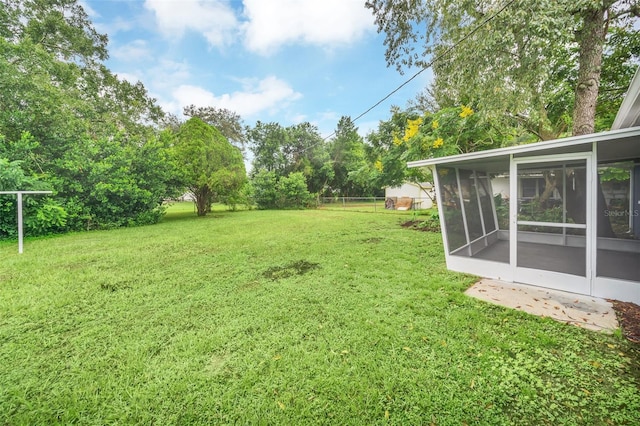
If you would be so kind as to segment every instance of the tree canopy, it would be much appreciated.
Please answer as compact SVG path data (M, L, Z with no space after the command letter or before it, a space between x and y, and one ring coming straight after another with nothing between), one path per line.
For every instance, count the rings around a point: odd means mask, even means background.
M65 221L51 221L50 225L31 229L32 233L99 228L156 222L162 214L161 200L175 193L174 169L166 159L166 151L154 125L162 119L163 113L141 83L133 84L119 79L101 63L107 56L107 37L97 32L79 3L73 0L2 1L0 18L0 156L15 168L17 164L25 175L24 186L29 182L53 190L53 197L39 197L39 215L54 205L64 212ZM9 206L12 202L5 197L2 202Z
M385 33L386 58L389 65L395 65L400 71L409 66L427 67L434 58L435 79L432 91L440 108L461 104L480 104L485 114L518 120L541 139L557 138L570 127L574 135L592 132L595 128L595 108L601 82L611 76L601 74L603 57L614 56L620 38L612 35L626 33L637 45L637 32L632 28L633 18L640 14L639 2L630 0L577 0L541 1L514 0L502 2L486 1L470 2L463 0L412 0L401 2L386 0L370 0L365 4L373 11L379 31Z
M246 134L247 130L240 115L225 108L207 107L197 107L192 104L183 108L183 112L185 116L192 117L197 117L206 123L218 129L227 140L239 148L243 149L247 140Z
M173 152L177 163L181 180L194 196L197 208L197 216L204 216L210 209L213 202L232 195L240 190L246 181L246 173L242 156L238 148L234 147L216 128L205 123L197 117L192 117L182 125L177 133Z

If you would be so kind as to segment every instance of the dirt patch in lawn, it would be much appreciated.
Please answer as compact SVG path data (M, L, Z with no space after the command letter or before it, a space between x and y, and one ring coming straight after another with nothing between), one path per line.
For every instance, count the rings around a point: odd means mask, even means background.
M623 302L615 300L609 300L613 306L625 337L632 342L640 344L640 306L634 303L628 302Z
M404 222L400 225L404 228L411 229L419 231L428 232L440 232L440 228L439 223L433 223L433 221L411 220Z
M272 267L266 270L262 275L266 278L272 280L277 280L287 278L292 276L301 275L319 267L320 265L316 263L300 260L302 261L293 262L287 265L283 266L278 266Z

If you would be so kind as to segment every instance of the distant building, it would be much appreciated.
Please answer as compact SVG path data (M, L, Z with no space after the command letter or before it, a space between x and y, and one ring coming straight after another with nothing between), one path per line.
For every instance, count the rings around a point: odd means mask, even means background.
M420 183L421 184L408 182L398 187L389 187L385 188L385 206L390 209L392 205L395 210L398 200L405 198L411 198L413 201L412 209L429 209L433 207L433 201L435 194L431 183L428 182Z

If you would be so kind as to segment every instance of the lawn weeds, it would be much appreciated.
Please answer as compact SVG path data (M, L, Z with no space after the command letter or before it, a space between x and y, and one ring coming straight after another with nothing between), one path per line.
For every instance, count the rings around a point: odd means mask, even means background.
M0 243L0 424L382 424L638 424L640 409L640 358L636 347L621 336L597 333L478 301L462 294L476 278L446 270L439 234L404 229L398 216L336 211L220 211L200 219L183 204L170 207L166 220L154 226L73 234L26 242L24 255L17 255L14 243Z

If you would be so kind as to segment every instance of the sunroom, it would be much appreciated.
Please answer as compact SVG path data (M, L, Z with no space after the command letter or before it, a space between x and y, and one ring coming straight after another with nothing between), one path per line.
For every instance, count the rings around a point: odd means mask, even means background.
M433 173L447 265L449 269L501 280L528 284L592 296L640 303L640 126L640 74L636 74L611 131L532 144L412 162L408 167L430 167Z

